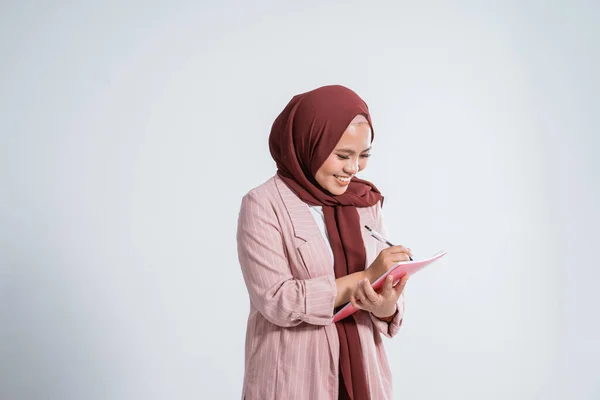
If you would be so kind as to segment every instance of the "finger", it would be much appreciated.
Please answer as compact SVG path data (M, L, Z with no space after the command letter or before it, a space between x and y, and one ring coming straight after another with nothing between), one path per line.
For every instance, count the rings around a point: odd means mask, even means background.
M399 297L403 291L408 280L409 276L408 274L405 274L394 288L395 291L397 296Z
M388 255L384 260L384 262L390 264L389 267L399 262L406 261L410 260L410 256L406 253L394 253L396 254Z
M393 282L394 280L392 275L388 275L385 280L384 285L384 290L382 294L385 298L386 297L390 296L393 292Z
M397 253L393 256L395 262L408 261L410 260L411 255L407 253Z
M358 302L356 297L355 297L353 293L350 298L350 301L353 306L357 309L361 310L363 309L362 305Z
M364 289L364 280L360 280L362 281L359 281L357 289L356 294L357 299L361 301L364 304L366 304L370 302L365 294Z
M380 297L375 291L372 287L368 279L366 279L363 284L364 293L365 293L367 299L372 303L376 303L379 299Z
M400 253L404 253L408 254L412 256L412 252L411 249L401 245L395 245L397 246L392 246L384 250L385 251L388 253L393 254Z

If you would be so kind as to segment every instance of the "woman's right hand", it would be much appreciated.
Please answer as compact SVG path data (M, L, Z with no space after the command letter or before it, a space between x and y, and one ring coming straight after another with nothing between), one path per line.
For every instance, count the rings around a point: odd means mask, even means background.
M412 254L411 249L400 245L386 248L382 250L372 264L365 270L367 279L371 282L375 282L378 278L384 274L400 261L409 261Z

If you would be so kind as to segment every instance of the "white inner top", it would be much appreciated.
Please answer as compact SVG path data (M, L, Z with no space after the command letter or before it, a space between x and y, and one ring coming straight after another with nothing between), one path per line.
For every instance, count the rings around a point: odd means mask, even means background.
M321 232L326 243L331 256L332 266L334 262L334 258L331 246L329 241L327 232L324 220L324 215L321 206L314 206L308 205L310 211L315 221Z

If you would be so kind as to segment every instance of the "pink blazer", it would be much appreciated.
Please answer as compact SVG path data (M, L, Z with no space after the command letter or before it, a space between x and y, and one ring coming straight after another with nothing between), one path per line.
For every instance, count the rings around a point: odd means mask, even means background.
M237 239L239 260L250 299L250 310L247 325L245 351L245 371L242 399L255 400L286 399L334 400L338 398L338 373L339 343L336 329L332 322L336 289L333 266L327 245L306 204L299 199L277 175L244 195L239 216ZM404 301L402 296L398 305L399 313L389 324L379 320L368 312L360 311L353 315L358 327L371 399L392 399L392 379L381 336L392 337L399 331L404 311ZM385 235L378 204L369 208L358 208L362 225L367 224ZM369 266L384 246L362 229L367 257L365 268Z

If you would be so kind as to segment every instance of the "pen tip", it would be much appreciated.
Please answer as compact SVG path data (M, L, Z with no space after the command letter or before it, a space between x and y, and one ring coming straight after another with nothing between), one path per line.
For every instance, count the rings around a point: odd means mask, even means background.
M365 225L364 226L367 230L371 231L371 228L369 226Z

